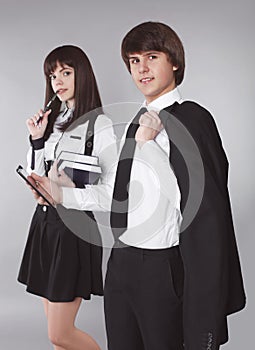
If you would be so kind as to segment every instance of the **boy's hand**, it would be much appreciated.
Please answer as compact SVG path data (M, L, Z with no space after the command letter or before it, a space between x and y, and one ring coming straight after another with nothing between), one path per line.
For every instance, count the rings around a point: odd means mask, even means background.
M151 111L145 113L140 116L139 123L140 125L136 133L135 137L136 141L140 147L146 142L152 140L154 140L158 133L162 130L163 126L160 119L158 115L155 111Z

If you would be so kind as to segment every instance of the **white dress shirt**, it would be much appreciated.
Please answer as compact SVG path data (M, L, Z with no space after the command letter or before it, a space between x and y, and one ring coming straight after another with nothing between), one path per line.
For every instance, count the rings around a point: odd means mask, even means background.
M157 249L168 248L179 244L179 235L182 218L180 210L180 202L181 198L179 189L176 178L169 162L170 146L168 137L165 129L162 129L155 139L147 142L140 148L136 146L131 173L129 188L129 200L128 223L127 230L121 235L119 239L126 244L140 248ZM171 105L175 102L183 102L177 87L147 105L143 104L149 110L159 111ZM123 141L125 140L125 135Z
M94 144L92 152L92 156L97 156L102 170L98 184L94 185L86 185L85 189L63 187L63 200L62 204L67 208L82 210L97 211L110 211L111 202L117 159L117 152L116 139L111 120L106 116L101 114L96 118L94 129ZM32 171L31 167L32 147L30 147L27 157L28 165L27 170L29 173L34 172L41 176L45 176L45 161L55 160L60 152L64 150L77 153L84 153L86 132L87 130L88 122L80 125L72 130L63 132L59 129L59 125L65 122L70 118L72 111L65 109L58 117L55 122L53 132L45 143L43 148L35 150L35 167ZM82 137L77 138L77 134Z

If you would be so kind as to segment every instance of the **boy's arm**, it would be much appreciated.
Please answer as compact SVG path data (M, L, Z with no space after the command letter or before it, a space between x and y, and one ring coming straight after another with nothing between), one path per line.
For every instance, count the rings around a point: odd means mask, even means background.
M140 126L137 131L135 137L138 145L138 149L136 151L136 157L146 164L149 168L153 169L153 171L156 175L158 181L159 187L159 191L165 196L166 196L173 206L179 210L180 208L180 200L179 193L176 193L176 180L173 171L170 164L168 155L158 144L155 139L163 127L163 126L157 112L151 111L143 114L139 120Z

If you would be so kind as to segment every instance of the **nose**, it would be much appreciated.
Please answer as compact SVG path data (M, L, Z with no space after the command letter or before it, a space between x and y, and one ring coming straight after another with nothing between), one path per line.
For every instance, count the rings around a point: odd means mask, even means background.
M62 85L63 83L63 82L61 78L62 77L57 76L56 77L53 81L53 84L56 86Z
M55 85L58 86L63 84L62 80L60 79L56 79L55 81Z
M147 59L141 59L139 65L139 73L141 73L148 72L149 68L148 64L146 60Z

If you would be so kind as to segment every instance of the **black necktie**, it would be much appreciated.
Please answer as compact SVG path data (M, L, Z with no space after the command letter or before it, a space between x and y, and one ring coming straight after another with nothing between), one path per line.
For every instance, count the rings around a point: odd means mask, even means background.
M137 130L139 126L139 117L148 110L145 108L141 108L129 126L128 131L127 129L126 139L121 152L119 159L116 175L114 188L113 195L113 200L111 210L111 214L110 221L112 229L113 234L116 240L126 229L127 227L128 203L128 185L130 181L130 177L133 160L133 157L136 145L135 136Z

